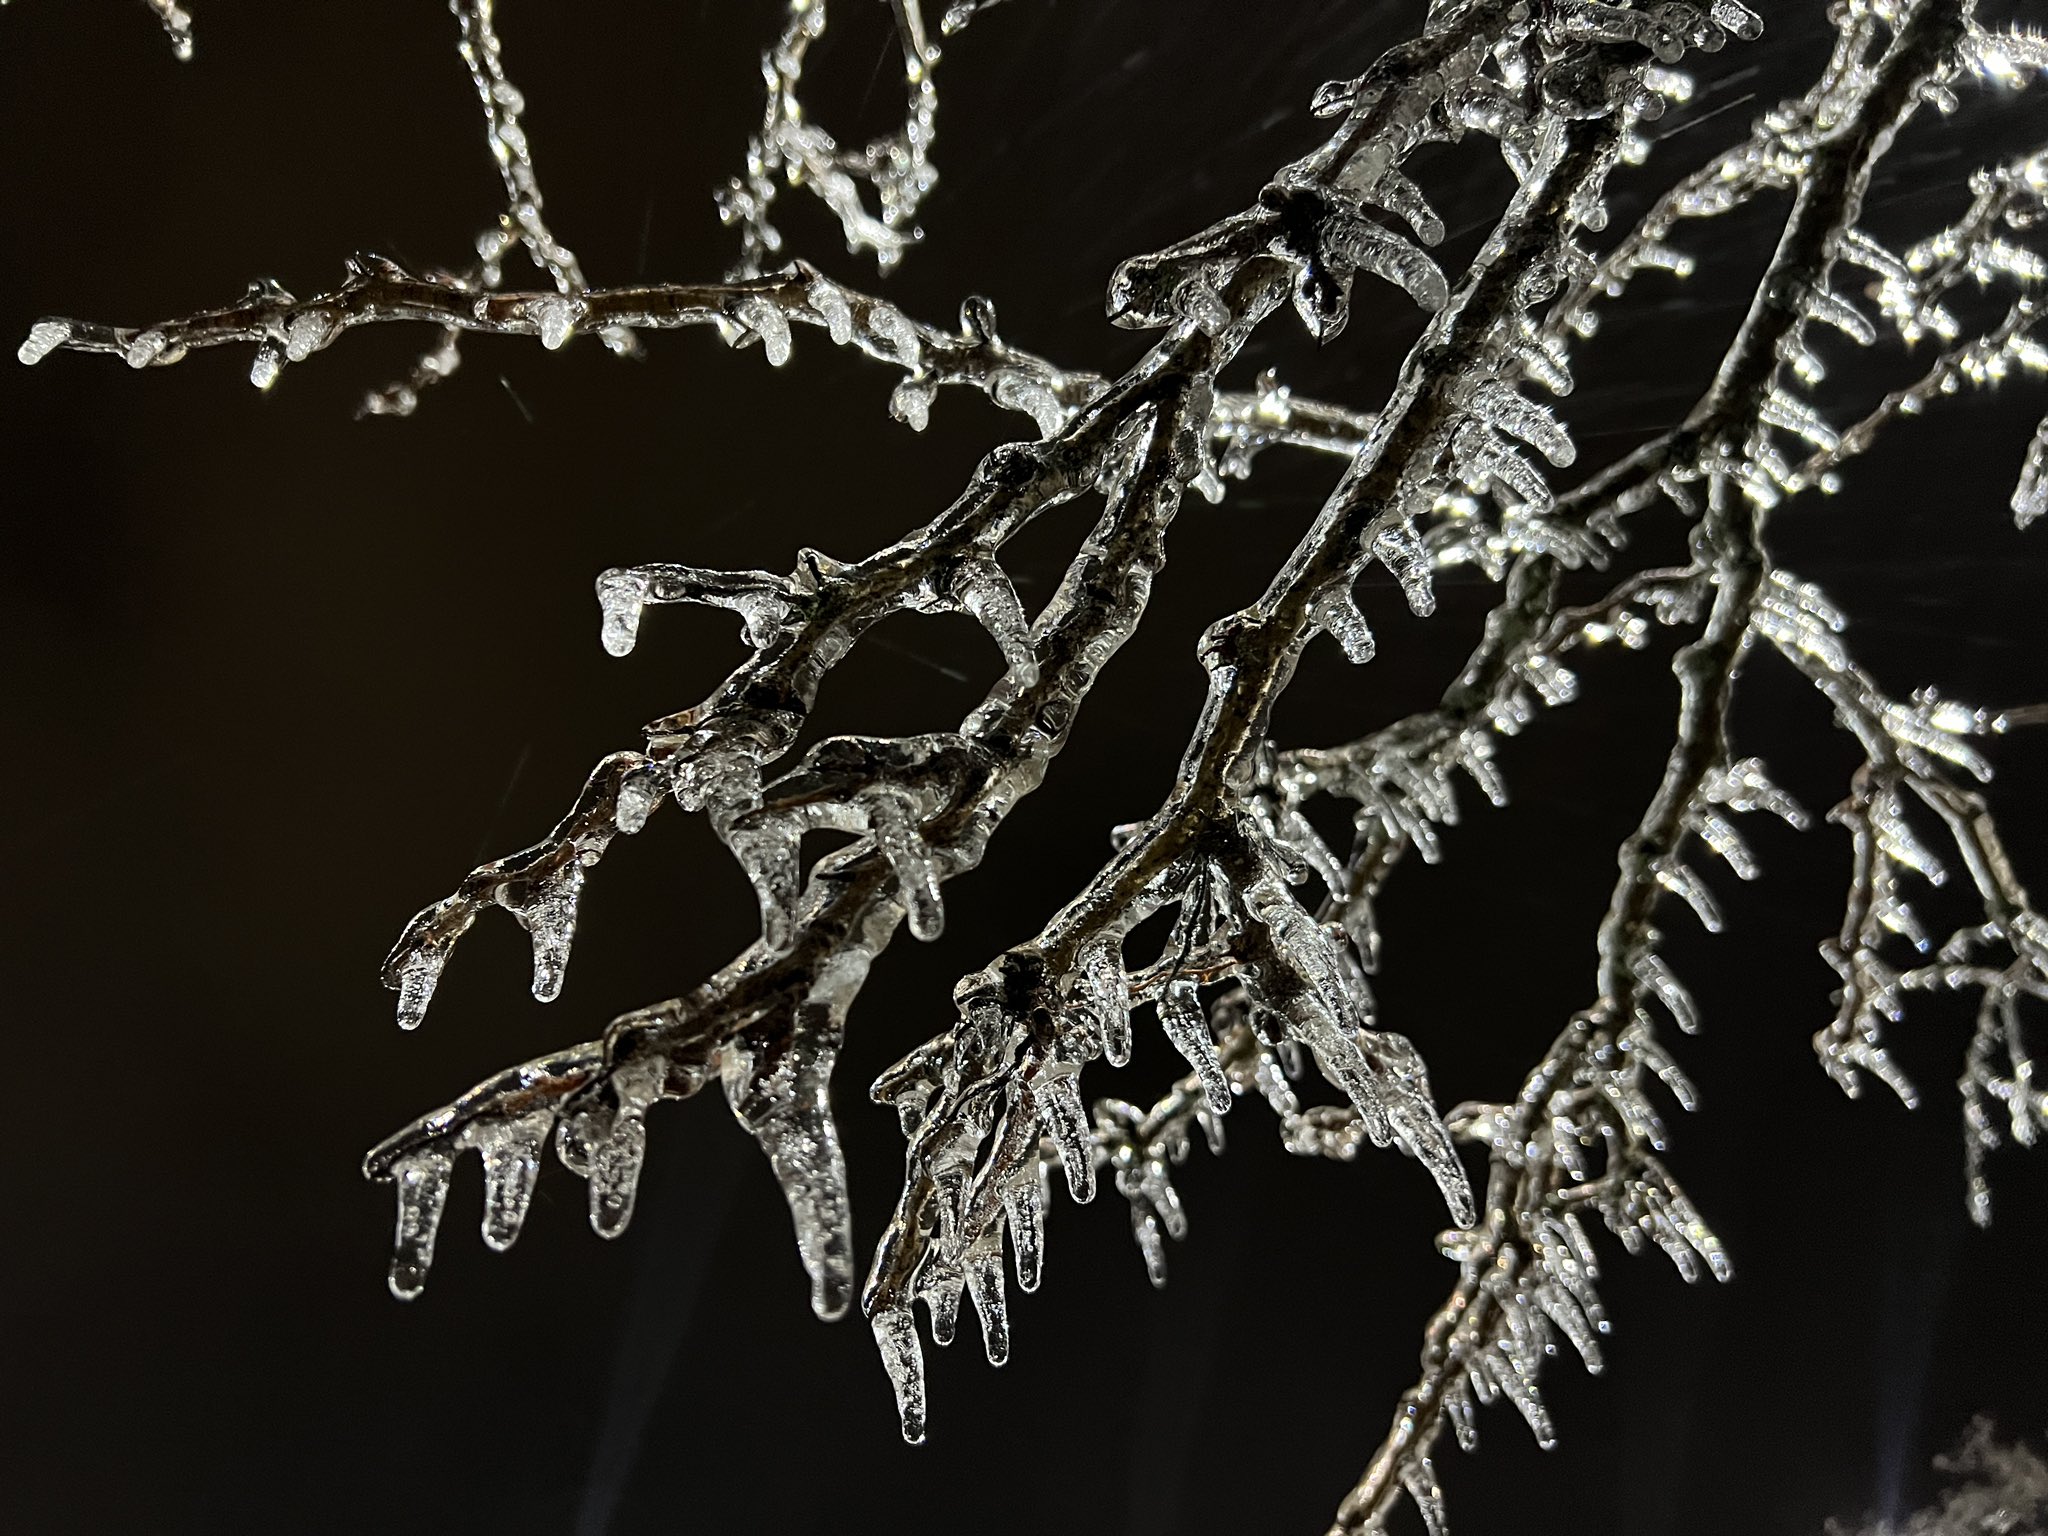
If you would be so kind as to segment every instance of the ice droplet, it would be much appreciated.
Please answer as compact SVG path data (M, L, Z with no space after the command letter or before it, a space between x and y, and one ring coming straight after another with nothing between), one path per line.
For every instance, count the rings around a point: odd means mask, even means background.
M18 350L17 357L22 364L33 366L70 339L71 327L69 322L61 320L44 320L36 323Z
M330 311L310 308L293 315L286 325L286 357L293 362L302 362L314 352L326 346L338 329L338 318Z
M892 393L889 407L892 415L915 431L923 432L929 424L930 407L937 396L935 387L914 378L906 378L897 385Z
M410 1301L422 1291L433 1259L436 1236L446 1203L453 1162L447 1153L432 1146L399 1160L393 1169L397 1197L397 1223L388 1283L394 1297Z
M830 339L835 345L844 346L853 340L854 324L850 304L841 292L820 278L813 278L806 298L812 310L824 320Z

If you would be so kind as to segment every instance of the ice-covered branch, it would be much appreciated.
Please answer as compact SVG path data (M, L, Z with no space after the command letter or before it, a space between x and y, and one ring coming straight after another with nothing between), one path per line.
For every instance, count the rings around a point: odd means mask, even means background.
M827 0L791 0L783 31L761 58L767 93L763 127L748 143L746 174L733 178L717 197L721 219L741 233L740 273L755 276L780 260L785 240L769 217L781 182L793 189L808 187L839 220L849 253L871 250L881 274L890 272L920 235L913 220L938 177L930 159L938 99L933 77L940 54L924 23L920 0L891 0L906 94L905 117L898 130L856 150L842 148L830 133L807 117L797 95L809 50L827 29ZM965 26L975 7L955 7L945 14L945 31L950 35ZM862 189L871 189L877 206L871 212Z

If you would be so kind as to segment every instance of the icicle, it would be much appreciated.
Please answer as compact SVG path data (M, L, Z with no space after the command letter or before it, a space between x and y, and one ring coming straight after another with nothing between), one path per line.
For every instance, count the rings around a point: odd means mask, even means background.
M1010 682L1020 690L1032 687L1039 681L1038 663L1031 641L1030 628L1013 585L993 559L972 558L962 562L951 581L952 594L963 610L977 619L996 642L1008 665Z
M553 1002L560 994L576 929L578 902L586 876L581 861L573 859L565 868L532 887L526 901L513 898L510 885L498 887L494 898L508 909L531 936L533 957L532 995L540 1002Z
M1370 662L1376 654L1376 640L1356 603L1348 576L1332 584L1316 601L1313 608L1314 621L1337 642L1350 662L1361 665Z
M1483 488L1489 480L1498 480L1533 512L1544 516L1554 507L1554 498L1546 479L1531 462L1518 453L1492 428L1474 419L1459 427L1452 439L1452 462L1457 474L1477 490Z
M1404 517L1384 524L1371 535L1369 551L1396 579L1412 612L1419 617L1426 617L1433 613L1435 605L1430 557L1411 523Z
M965 1266L968 1291L981 1325L986 1355L991 1366L1000 1366L1006 1362L1009 1352L1009 1335L1000 1240L980 1242L968 1255Z
M1045 1064L1032 1086L1043 1123L1058 1150L1071 1196L1078 1203L1089 1203L1095 1195L1095 1173L1088 1124L1075 1081L1076 1067L1071 1063L1056 1061Z
M2024 529L2048 512L2048 416L2044 416L2028 446L2020 476L2010 501L2010 507L2017 527Z
M428 1010L447 957L447 948L442 946L424 946L407 955L398 968L398 986L397 1021L400 1029L413 1030L422 1023Z
M871 1319L871 1326L896 1399L903 1436L908 1443L919 1444L924 1441L926 1422L924 1364L914 1319L907 1306L891 1306L876 1310Z
M758 295L749 295L741 300L736 308L738 318L755 334L760 337L766 357L771 366L780 367L787 363L791 355L791 333L786 316L772 300Z
M1698 1010L1689 992L1654 951L1644 950L1632 960L1631 969L1638 981L1647 986L1670 1013L1683 1033L1696 1034L1702 1025Z
M937 939L943 930L944 915L938 869L920 829L921 816L917 804L908 793L881 784L860 797L874 840L898 878L899 896L906 910L908 927L915 938L927 942Z
M1469 1229L1478 1217L1469 1181L1446 1126L1436 1111L1423 1060L1409 1039L1396 1033L1365 1031L1362 1041L1381 1066L1379 1082L1391 1124L1402 1146L1425 1166L1437 1185L1455 1225Z
M1043 1211L1040 1205L1037 1177L1035 1173L1006 1187L1003 1193L1003 1205L1013 1248L1017 1280L1020 1290L1028 1294L1038 1290L1042 1276L1044 1245Z
M1217 1057L1205 1010L1201 1006L1195 982L1175 977L1158 1000L1157 1011L1162 1026L1172 1044L1200 1077L1209 1111L1216 1114L1226 1114L1231 1106L1230 1083Z
M1132 1048L1129 985L1122 958L1120 938L1104 932L1087 941L1079 953L1079 981L1084 996L1100 1027L1105 1060L1114 1068L1128 1064Z
M27 337L19 347L17 355L21 364L32 366L66 343L72 335L71 323L63 320L43 320L33 325Z
M842 292L824 278L813 275L806 291L806 301L812 310L824 320L831 342L844 347L854 339L854 321L850 304Z
M1540 1448L1547 1450L1555 1448L1556 1436L1554 1427L1534 1381L1502 1347L1499 1352L1486 1358L1493 1383L1523 1417Z
M956 1337L959 1304L964 1291L964 1280L954 1271L947 1269L929 1275L919 1293L927 1308L930 1333L934 1345L943 1348L950 1347Z
M725 840L755 889L761 913L763 942L776 954L787 948L793 938L796 909L802 892L798 834L779 820L766 817L729 830Z
M1657 861L1655 868L1656 879L1663 888L1677 896L1689 906L1708 933L1720 933L1723 925L1719 908L1711 892L1697 874L1676 857L1667 857Z
M421 1292L432 1264L436 1235L445 1208L453 1164L451 1156L431 1145L397 1161L392 1172L397 1195L397 1219L394 1249L388 1277L389 1290L400 1300L411 1300Z
M1466 402L1478 417L1489 425L1536 448L1549 462L1558 467L1567 467L1575 462L1575 448L1562 422L1548 409L1527 399L1502 382L1490 379L1481 382L1470 390Z
M544 1109L512 1120L479 1121L467 1129L465 1143L476 1148L481 1156L485 1180L482 1238L490 1249L501 1252L510 1248L519 1235L527 1215L539 1170L541 1154L554 1121L553 1110Z

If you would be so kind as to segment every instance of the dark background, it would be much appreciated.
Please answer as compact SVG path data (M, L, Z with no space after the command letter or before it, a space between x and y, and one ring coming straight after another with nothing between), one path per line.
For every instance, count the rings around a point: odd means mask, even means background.
M480 922L417 1037L395 1031L377 963L404 918L472 866L544 832L596 758L705 692L739 656L728 615L659 610L627 662L602 655L590 577L645 559L786 569L800 543L853 557L931 515L1019 419L949 391L922 438L886 418L890 374L803 331L783 373L702 333L655 338L638 366L583 344L482 343L413 421L352 421L352 405L426 338L357 332L259 397L242 348L138 376L102 357L0 368L0 978L11 1059L0 1528L33 1532L815 1531L1317 1532L1380 1436L1453 1268L1429 1248L1442 1211L1413 1162L1295 1163L1248 1105L1220 1162L1199 1151L1180 1177L1195 1227L1162 1294L1147 1287L1118 1198L1055 1207L1045 1289L1014 1301L1015 1359L992 1373L972 1337L933 1362L930 1444L905 1448L864 1326L814 1323L769 1170L714 1099L659 1114L637 1223L616 1245L590 1235L581 1183L550 1164L525 1239L500 1261L474 1238L475 1173L463 1171L427 1295L401 1307L383 1289L390 1195L357 1177L364 1147L499 1066L595 1033L614 1012L689 987L753 936L753 903L701 821L665 813L593 878L565 999L536 1008L515 924ZM1931 1457L1980 1409L2021 1433L2048 1423L2039 1305L2048 1181L2039 1162L2000 1157L1994 1230L1966 1225L1955 1095L1968 1007L1927 1001L1894 1034L1927 1104L1844 1100L1811 1059L1832 979L1814 948L1839 920L1846 839L1756 823L1766 881L1725 895L1731 931L1710 941L1676 912L1669 949L1711 1022L1676 1048L1706 1103L1676 1125L1672 1165L1735 1254L1737 1279L1688 1290L1663 1260L1608 1252L1609 1374L1560 1361L1545 1379L1564 1443L1545 1456L1506 1407L1486 1412L1482 1454L1439 1462L1463 1531L1815 1532L1825 1517L1924 1501ZM318 292L355 248L455 262L501 204L445 9L422 0L337 7L201 1L196 62L176 66L140 5L22 0L0 16L0 335L53 311L135 322L227 301L257 274ZM1316 142L1306 97L1396 39L1420 6L1014 0L948 48L928 241L888 290L926 318L986 292L1016 343L1112 371L1143 345L1100 319L1111 266L1244 204L1272 167ZM1614 849L1654 785L1675 699L1666 646L1585 666L1586 696L1502 750L1516 804L1452 831L1443 867L1402 869L1387 894L1383 1018L1427 1051L1441 1102L1506 1095L1588 990ZM858 1008L837 1091L864 1256L897 1188L902 1142L864 1084L945 1021L951 980L1032 931L1164 791L1201 693L1193 636L1261 585L1336 476L1334 463L1271 455L1222 508L1187 507L1146 628L1107 673L1052 779L949 895L944 941L891 949ZM556 228L597 282L713 277L731 254L708 195L739 163L777 5L507 4L500 18ZM2022 385L1910 426L1853 472L1849 495L1788 510L1775 535L1786 562L1845 601L1861 655L1899 695L1922 682L1995 705L2048 698L2038 616L2048 551L2002 510L2041 392ZM1682 414L1734 322L1770 231L1736 222L1691 237L1707 269L1685 285L1652 276L1585 358L1571 415L1589 463ZM1319 645L1281 710L1286 741L1338 741L1431 699L1465 653L1489 589L1454 577L1427 625L1371 593L1383 656L1361 673ZM890 621L828 683L811 734L949 728L995 675L995 652L964 619ZM1662 124L1672 170L1696 163L1825 52L1819 5L1782 5L1765 43L1704 62L1711 88ZM1746 679L1735 734L1816 811L1838 799L1856 758L1811 691L1762 654ZM1279 323L1240 372L1274 361L1303 389L1375 404L1419 321L1392 290L1363 291L1351 330L1322 355ZM1924 231L2022 114L1973 104L1953 132L1905 148L1872 197L1878 228ZM845 137L882 128L897 105L882 6L844 4L811 73L813 114ZM2048 740L1994 741L2004 830L2023 869L2048 879ZM1468 253L1506 178L1475 148L1416 162ZM1005 554L1028 603L1047 597L1082 524L1056 517ZM832 273L873 286L807 199L784 198L786 232ZM1145 1030L1138 1062L1093 1089L1149 1100L1177 1067ZM1830 400L1870 399L1897 362L1854 369Z

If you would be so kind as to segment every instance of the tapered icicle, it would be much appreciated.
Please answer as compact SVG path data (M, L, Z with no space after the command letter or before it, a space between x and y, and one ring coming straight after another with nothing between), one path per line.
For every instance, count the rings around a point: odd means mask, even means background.
M1095 1172L1088 1124L1075 1081L1075 1068L1067 1062L1049 1063L1033 1085L1042 1120L1059 1153L1071 1196L1078 1203L1090 1203L1095 1194Z
M1095 1015L1101 1031L1104 1056L1112 1067L1127 1065L1132 1051L1131 1006L1128 976L1124 968L1120 939L1114 934L1100 934L1084 945L1079 955L1080 978L1085 999Z
M398 974L397 1022L402 1029L410 1030L418 1027L424 1020L446 961L447 953L445 947L427 946L415 950L400 963Z
M735 1052L725 1081L729 1102L767 1156L790 1211L800 1260L811 1283L811 1304L815 1315L830 1322L844 1315L854 1299L855 1281L851 1214L844 1155L827 1094L834 1052L809 1044L810 1036L829 1031L826 1005L810 1004L801 1011L814 1022L805 1028L805 1041L775 1064L771 1088L758 1079L759 1065Z
M1471 1227L1478 1215L1470 1184L1449 1132L1434 1105L1426 1070L1419 1052L1407 1038L1397 1033L1366 1031L1363 1042L1382 1068L1378 1082L1392 1128L1402 1145L1425 1166L1436 1183L1455 1224L1461 1228Z
M592 1144L589 1171L589 1213L592 1229L602 1238L617 1238L630 1223L637 1196L637 1187L646 1152L646 1129L640 1114L620 1112L606 1137Z
M1042 1278L1044 1243L1043 1212L1040 1203L1037 1178L1035 1174L1006 1188L1003 1195L1003 1204L1014 1253L1017 1281L1021 1292L1030 1293L1037 1290Z
M2021 473L2010 502L2016 525L2024 529L2048 512L2048 416L2044 416L2027 449Z
M1376 653L1376 641L1354 598L1350 582L1346 579L1330 587L1317 601L1313 610L1317 625L1338 643L1349 662L1361 665L1372 661Z
M437 1147L430 1146L399 1160L392 1171L397 1201L397 1223L388 1283L393 1296L408 1301L421 1293L432 1263L437 1233L447 1201L454 1159Z
M1370 552L1396 579L1412 612L1422 618L1434 613L1435 604L1429 555L1411 523L1404 518L1389 521L1372 535Z
M924 1364L914 1318L908 1306L891 1306L876 1310L870 1321L882 1361L893 1388L903 1437L910 1444L920 1444L924 1441L926 1424Z
M929 1331L934 1345L943 1348L950 1347L956 1337L959 1306L964 1290L964 1282L955 1271L947 1270L928 1280L919 1294L927 1306Z
M1530 444L1555 466L1568 467L1576 461L1575 448L1562 422L1545 407L1527 399L1509 386L1497 380L1484 380L1471 389L1468 404L1481 420L1501 431Z
M1637 979L1651 991L1670 1013L1683 1033L1696 1034L1702 1025L1698 1009L1689 992L1654 951L1645 950L1635 957L1631 967Z
M927 942L937 939L943 930L944 915L938 870L919 829L920 815L915 801L907 794L882 785L862 799L874 840L894 872L912 936Z
M531 937L533 956L532 994L538 1001L549 1002L559 997L576 929L578 903L585 878L583 864L573 861L562 871L531 890L524 900L514 898L505 887L498 892L497 901L508 908Z
M968 1255L965 1265L968 1292L981 1326L986 1356L991 1365L1000 1366L1007 1361L1010 1345L1000 1241L981 1243Z
M1722 928L1722 919L1718 905L1711 892L1696 872L1675 857L1668 857L1657 862L1655 873L1659 885L1676 895L1690 907L1708 933L1719 933Z
M780 308L768 298L750 295L737 306L738 319L752 332L761 338L764 352L771 366L780 367L787 363L791 355L791 334L787 319Z
M462 1143L475 1148L481 1156L485 1181L481 1230L484 1243L494 1251L506 1251L516 1241L526 1218L539 1171L541 1155L555 1118L549 1109L512 1120L484 1120L470 1126Z
M1156 1005L1160 1021L1170 1041L1200 1077L1209 1111L1218 1115L1227 1113L1231 1106L1231 1091L1228 1079L1218 1059L1205 1010L1201 1006L1196 983L1178 977L1168 984Z

